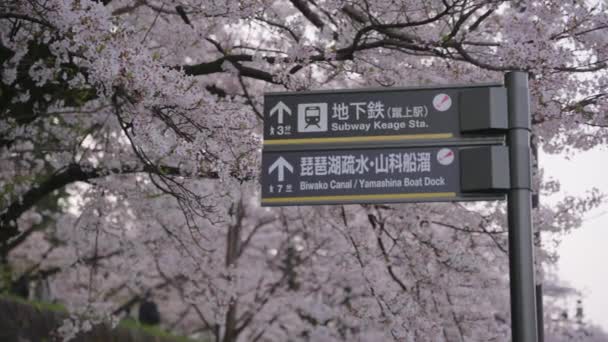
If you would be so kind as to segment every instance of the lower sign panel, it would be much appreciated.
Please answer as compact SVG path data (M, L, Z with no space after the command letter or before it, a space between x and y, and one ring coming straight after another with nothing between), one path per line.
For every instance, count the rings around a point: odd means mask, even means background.
M425 147L421 148L398 148L343 150L264 152L262 160L262 205L267 206L399 202L482 200L495 200L504 199L504 195L497 193L466 193L461 190L460 152L464 147Z

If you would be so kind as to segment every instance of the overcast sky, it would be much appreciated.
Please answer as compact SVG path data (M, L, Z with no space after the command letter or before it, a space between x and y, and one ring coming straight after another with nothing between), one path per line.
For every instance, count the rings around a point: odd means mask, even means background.
M558 265L558 274L563 279L583 293L583 301L586 318L600 325L608 332L608 273L605 264L608 260L608 200L603 205L585 216L585 220L582 227L563 238L563 242L559 248L560 258ZM562 190L560 196L567 194L576 195L596 187L603 193L608 194L608 149L604 148L576 155L568 160L561 156L555 156L541 155L540 164L545 168L545 174L562 181Z

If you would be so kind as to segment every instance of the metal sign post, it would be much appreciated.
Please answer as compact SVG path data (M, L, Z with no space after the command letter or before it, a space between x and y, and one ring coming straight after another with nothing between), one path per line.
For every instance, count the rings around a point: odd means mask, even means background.
M542 276L541 279L536 279L537 282L536 287L536 298L537 320L538 338L538 342L544 342L544 321L543 298L543 293ZM533 178L539 171L539 163L538 142L533 133L531 139L532 154L533 160L532 170ZM533 210L538 208L540 204L538 189L533 189L532 200L532 208ZM542 246L542 237L540 229L533 230L534 242L535 246Z
M508 192L509 258L512 335L512 342L537 342L537 328L536 303L531 211L532 203L532 188L530 142L531 121L529 105L528 75L524 72L511 72L506 74L505 79L508 95L509 129L507 137L510 159L510 174L511 188Z

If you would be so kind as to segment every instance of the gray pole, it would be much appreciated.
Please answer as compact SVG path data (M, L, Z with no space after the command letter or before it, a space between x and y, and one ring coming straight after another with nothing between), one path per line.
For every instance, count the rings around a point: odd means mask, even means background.
M532 235L531 203L532 187L530 145L531 121L529 103L528 74L524 72L510 72L505 75L505 84L507 88L508 96L509 130L507 138L509 148L511 188L508 193L509 255L512 338L512 342L537 342L537 328L534 263Z
M544 320L543 297L543 288L542 279L537 279L536 290L537 321L538 337L538 342L544 342ZM539 157L538 142L533 133L532 136L531 141L533 161L534 159L533 168L533 177L537 176L539 171ZM532 209L538 209L540 205L540 198L539 189L534 189L532 197ZM537 229L534 233L534 238L535 246L542 248L542 235L540 229Z
M537 305L538 335L538 342L544 342L544 321L543 298L543 292L542 283L537 285L536 286Z

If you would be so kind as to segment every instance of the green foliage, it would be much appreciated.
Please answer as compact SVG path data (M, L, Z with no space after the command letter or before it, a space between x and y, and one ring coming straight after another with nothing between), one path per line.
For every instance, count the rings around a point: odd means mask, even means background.
M171 341L182 342L189 342L193 341L193 340L183 336L174 335L168 332L157 326L151 326L143 324L131 318L122 320L119 324L119 326L128 329L141 331L149 335L157 337L170 339Z
M40 311L50 311L58 313L67 313L67 309L62 304L33 300L27 300L9 293L10 294L0 294L0 300L8 300L20 303L21 304L29 306L36 309Z
M17 340L22 337L33 341L54 340L53 333L67 316L67 311L64 305L39 301L31 301L18 297L6 294L0 294L0 340ZM133 319L127 319L120 322L118 327L112 329L106 324L97 325L89 332L79 334L74 341L101 342L117 341L124 342L142 342L147 341L170 342L189 342L193 340L183 336L174 335L159 327L143 325Z

